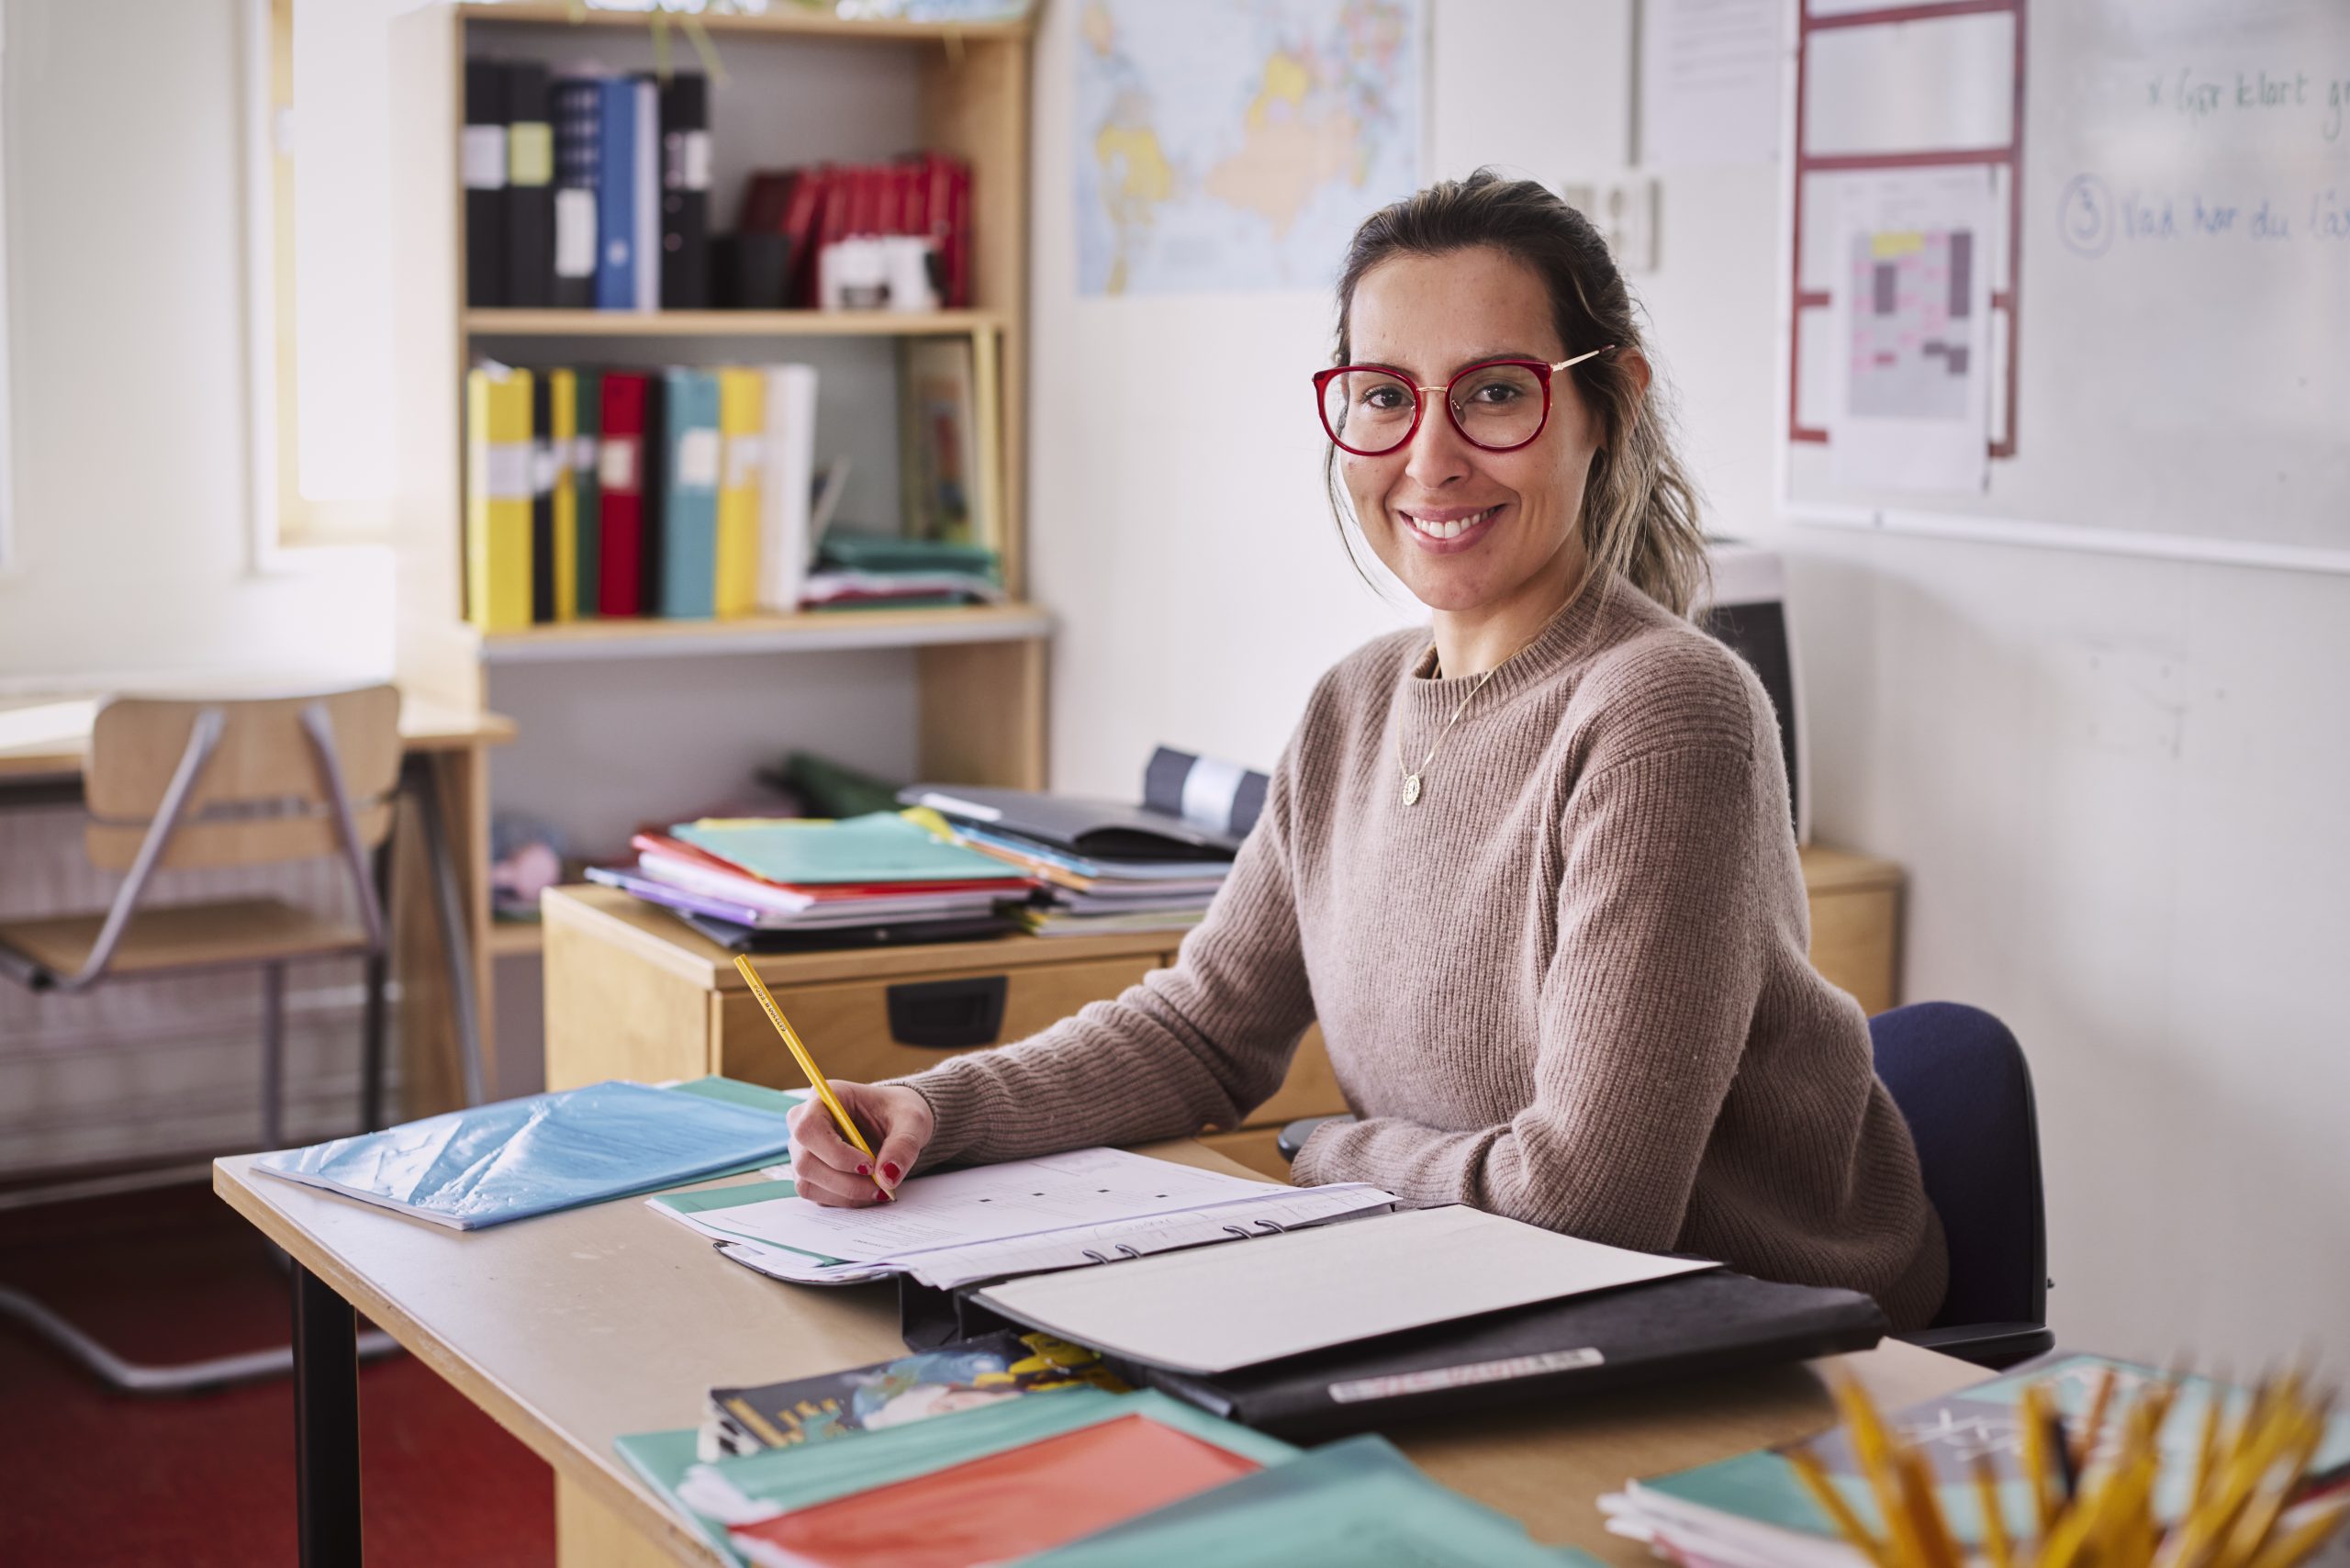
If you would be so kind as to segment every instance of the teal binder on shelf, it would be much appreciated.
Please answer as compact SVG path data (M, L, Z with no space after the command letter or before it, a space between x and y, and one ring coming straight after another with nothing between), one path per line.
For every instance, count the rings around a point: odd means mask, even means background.
M721 476L720 400L717 377L706 369L671 368L665 375L661 519L657 613L666 619L710 619L715 616L717 493Z

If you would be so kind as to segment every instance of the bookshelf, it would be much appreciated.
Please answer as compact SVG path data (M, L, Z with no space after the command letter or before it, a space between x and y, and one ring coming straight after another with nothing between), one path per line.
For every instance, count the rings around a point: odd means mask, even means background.
M476 339L558 337L700 338L878 337L967 336L977 332L1003 333L1008 324L1002 312L979 309L912 312L854 310L674 310L643 313L613 311L496 308L466 311L464 330Z
M1036 789L1045 783L1045 674L1050 615L1025 600L1024 486L1030 21L963 25L848 19L800 8L704 17L726 77L712 83L713 232L732 227L740 179L750 168L878 160L920 147L963 158L973 172L972 308L924 312L788 310L605 311L470 308L464 297L463 76L468 55L543 60L557 73L590 64L637 72L655 64L646 14L589 10L576 18L561 0L459 0L404 14L393 23L391 68L400 124L387 197L402 252L392 318L397 343L396 664L407 691L459 711L483 711L500 667L573 664L588 683L620 661L659 667L664 680L693 682L699 658L907 649L914 680L912 751L923 777ZM530 366L785 359L795 339L828 353L888 356L898 340L968 337L978 375L979 481L993 494L1009 603L958 608L767 613L725 621L584 620L486 635L464 622L464 371L478 356ZM459 836L475 907L487 910L488 799L478 790L443 802ZM476 958L484 1040L489 1047L497 960L539 950L535 926L498 925ZM429 1007L402 1010L409 1082L449 1082L427 1064L453 1056ZM671 25L668 62L679 70L701 69L691 44ZM533 737L526 722L518 745L562 745L562 736Z

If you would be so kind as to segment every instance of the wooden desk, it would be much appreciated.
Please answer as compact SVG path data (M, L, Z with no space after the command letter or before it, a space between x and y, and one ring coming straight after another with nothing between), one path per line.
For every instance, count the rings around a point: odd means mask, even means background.
M457 972L445 961L434 901L453 899L464 936L458 958L482 1047L484 1079L493 1087L498 1081L489 1007L488 749L514 738L513 721L494 713L461 711L404 696L399 724L405 752L403 827L394 834L394 969L401 986L402 1088L405 1111L414 1117L463 1103L463 1072L456 1019ZM75 799L99 697L68 696L0 701L0 801ZM419 810L428 788L435 812Z
M251 1156L216 1162L214 1190L288 1253L297 1266L297 1411L307 1497L357 1496L356 1407L348 1302L445 1378L555 1469L559 1558L566 1567L721 1561L636 1480L611 1448L619 1435L698 1425L709 1386L817 1374L900 1354L894 1292L888 1286L806 1289L768 1281L717 1259L705 1239L630 1199L464 1235L252 1172ZM1819 1430L1833 1420L1828 1397L1811 1369L1791 1368L1593 1398L1573 1407L1402 1427L1388 1434L1437 1479L1525 1521L1539 1540L1576 1543L1626 1568L1649 1562L1641 1547L1606 1535L1593 1500L1630 1476L1680 1468ZM1924 1400L1983 1378L1979 1368L1894 1341L1863 1355L1839 1358L1886 1406ZM1163 1159L1239 1173L1242 1169L1192 1142L1147 1148ZM336 1540L315 1514L305 1525L306 1546L324 1537L328 1561Z

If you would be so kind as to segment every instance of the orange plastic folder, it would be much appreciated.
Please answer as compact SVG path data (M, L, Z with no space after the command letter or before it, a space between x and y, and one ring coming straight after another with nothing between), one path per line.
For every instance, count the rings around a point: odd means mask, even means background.
M811 1568L960 1568L968 1563L1008 1561L1059 1545L1262 1469L1258 1462L1140 1415L1123 1417L933 1473L731 1529L734 1543L755 1562L804 1564Z

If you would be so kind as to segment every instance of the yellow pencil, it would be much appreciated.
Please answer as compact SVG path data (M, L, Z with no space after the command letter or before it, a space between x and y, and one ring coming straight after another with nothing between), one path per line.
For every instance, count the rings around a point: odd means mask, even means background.
M1991 1568L2011 1568L2014 1556L2009 1539L2000 1505L1996 1470L1987 1455L1977 1454L1973 1464L1974 1483L1983 1527L1983 1542Z
M746 957L739 954L733 961L842 1133L872 1163L874 1152L833 1090L806 1047L802 1044ZM894 1201L893 1195L883 1183L878 1170L868 1168L868 1172L883 1200Z

